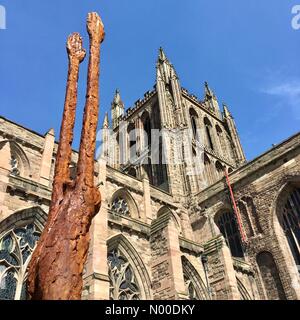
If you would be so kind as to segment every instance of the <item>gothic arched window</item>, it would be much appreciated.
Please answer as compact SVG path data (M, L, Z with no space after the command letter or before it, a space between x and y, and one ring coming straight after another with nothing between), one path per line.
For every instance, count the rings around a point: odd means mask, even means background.
M210 159L206 153L204 155L204 164L205 172L206 182L207 186L208 186L214 183L215 179L215 175L212 168L212 164L210 160Z
M208 291L203 282L200 276L196 270L188 260L187 258L183 257L181 259L182 263L184 279L185 284L187 293L190 300L205 300L209 299Z
M211 132L212 126L209 120L205 116L204 121L204 123L206 131L208 146L210 149L214 150L214 148Z
M194 109L190 109L190 114L191 124L192 128L193 136L197 141L198 139L197 130L197 126L198 116Z
M224 134L222 130L219 125L216 125L216 130L219 141L220 149L222 154L226 156L227 156L227 151L225 139Z
M153 173L152 180L149 181L153 183L152 184L157 187L167 192L169 192L168 174L165 155L165 147L164 143L163 138L161 135L159 138L159 143L157 147L157 152L152 160L157 164L153 164Z
M142 117L141 119L142 121L144 133L144 148L147 148L147 146L150 150L151 146L151 123L150 118L148 112L145 112Z
M121 253L118 249L112 249L108 254L108 271L110 283L110 300L141 300L141 295L138 283L133 270L129 262Z
M239 232L235 217L232 213L229 212L225 212L220 216L216 222L220 230L220 231L224 237L233 257L242 257L244 256Z
M27 267L34 249L37 241L40 235L40 231L38 231L33 223L32 223L25 226L16 228L11 230L2 236L0 240L0 300L26 300L26 295Z
M126 162L126 141L125 139L126 137L124 133L124 129L121 129L120 132L117 133L116 138L116 144L117 148L115 157L116 157L118 165L119 164L124 165Z
M285 204L283 208L282 217L282 227L287 239L292 253L295 261L297 265L300 265L300 253L299 249L300 245L300 188L295 188L289 195Z
M147 176L148 179L150 184L153 185L153 174L151 158L149 157L146 159L145 160L143 166L144 171Z
M111 207L111 209L113 212L114 213L125 216L129 216L130 214L130 212L128 204L126 200L122 197L116 197L113 201Z
M136 131L134 123L130 123L127 130L128 134L128 138L129 152L129 160L132 160L136 158L137 154L137 140Z
M216 161L215 168L216 166L217 175L219 179L223 177L224 173L224 168L222 164L218 161Z

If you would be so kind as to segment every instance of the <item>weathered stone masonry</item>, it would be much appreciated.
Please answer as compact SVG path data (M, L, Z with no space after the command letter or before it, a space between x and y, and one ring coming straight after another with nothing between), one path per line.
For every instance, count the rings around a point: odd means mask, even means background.
M95 182L100 190L103 200L100 211L94 219L91 229L91 240L88 257L83 276L84 285L82 299L288 299L300 299L300 291L297 254L300 243L297 239L297 226L292 223L296 217L300 218L298 192L300 185L300 134L296 134L250 162L246 162L235 124L227 106L222 114L216 96L206 83L204 91L204 99L200 100L181 86L175 70L161 49L157 65L157 81L153 89L126 111L118 90L112 104L112 128L107 115L103 125L106 130L111 128L125 143L114 144L114 158L107 158L109 138L104 146L102 155L95 163ZM49 208L57 145L53 130L41 135L0 116L0 250L10 257L11 243L17 243L12 234L26 235L32 246L43 228ZM193 155L203 148L203 170L201 174L188 175L186 165L167 165L151 163L151 152L142 133L150 128L182 129L198 127L202 137L194 136L188 153ZM10 283L12 290L0 289L0 299L24 299L24 285L26 274L17 266L14 278L5 268L0 269L0 282L5 285ZM223 172L227 168L248 241L241 252L236 249L240 240L234 225L234 215ZM130 129L134 127L140 132L135 146L129 141ZM78 154L73 150L70 171L76 169ZM174 151L171 144L166 152L172 158ZM133 155L130 147L134 147L136 157L135 161L129 161ZM18 262L27 266L30 256L27 260ZM125 129L119 127L123 120L126 124ZM232 252L238 252L240 256L234 256ZM4 265L4 260L0 260L0 267Z

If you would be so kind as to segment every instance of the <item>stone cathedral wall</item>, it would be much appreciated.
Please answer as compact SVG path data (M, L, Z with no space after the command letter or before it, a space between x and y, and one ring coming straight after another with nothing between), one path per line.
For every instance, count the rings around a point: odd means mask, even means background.
M171 194L151 185L146 177L137 179L111 167L101 158L95 164L95 179L102 195L102 206L91 227L91 243L83 277L84 281L83 299L109 299L111 286L109 261L106 256L114 251L121 255L131 267L142 299L249 299L299 299L300 293L299 276L285 237L277 217L292 186L299 186L300 178L300 137L299 133L259 157L229 174L248 240L244 258L233 258L229 249L216 223L219 216L232 208L224 179L221 179L201 192L174 198ZM43 136L3 118L0 118L0 240L12 226L24 223L36 223L40 229L46 219L51 197L51 189L57 145L51 130ZM126 201L125 210L115 213L118 208L114 202L119 198ZM74 150L72 157L72 164L76 168L77 154ZM270 286L276 289L266 292ZM208 258L205 265L202 257ZM12 163L12 156L18 162ZM263 262L261 268L257 261Z

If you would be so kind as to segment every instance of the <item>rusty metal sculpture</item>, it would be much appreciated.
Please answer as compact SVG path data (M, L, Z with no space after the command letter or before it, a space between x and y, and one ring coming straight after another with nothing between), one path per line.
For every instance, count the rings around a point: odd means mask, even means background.
M61 126L60 137L57 153L52 198L47 222L29 266L28 277L28 293L30 299L39 300L77 300L81 299L83 269L86 260L89 244L89 231L92 219L100 208L101 200L100 193L94 185L94 158L96 143L96 133L98 121L99 93L100 44L104 39L104 28L101 20L97 13L89 13L87 20L87 29L90 40L90 54L88 72L87 91L76 178L71 181L69 167L71 160L73 133L77 100L77 91L79 67L85 56L85 51L82 47L82 39L78 33L71 34L67 42L67 49L69 60L68 78L63 118Z

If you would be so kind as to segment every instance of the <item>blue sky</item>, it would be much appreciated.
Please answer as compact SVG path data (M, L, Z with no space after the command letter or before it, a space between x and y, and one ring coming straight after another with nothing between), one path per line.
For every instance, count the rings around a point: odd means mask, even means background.
M53 127L58 135L63 107L67 72L66 37L76 30L84 36L84 45L88 49L88 39L85 27L86 14L91 11L99 12L105 25L106 39L102 46L101 77L101 122L105 111L109 110L115 89L119 87L125 106L129 107L148 90L152 88L155 81L155 63L160 45L176 68L182 85L201 99L203 95L203 84L206 79L221 101L226 102L235 118L247 158L251 159L298 131L300 120L300 32L291 28L291 8L300 1L278 0L253 0L249 1L231 0L186 0L83 0L0 0L0 4L6 7L7 30L0 30L0 114L27 127L42 133ZM85 91L87 60L81 66L78 112L74 147L78 148Z

